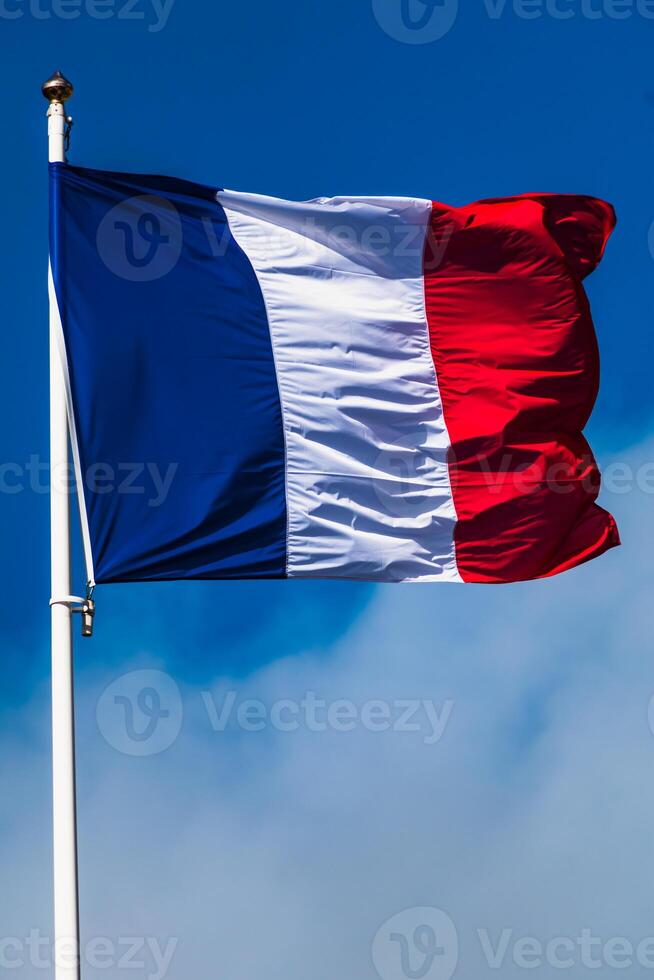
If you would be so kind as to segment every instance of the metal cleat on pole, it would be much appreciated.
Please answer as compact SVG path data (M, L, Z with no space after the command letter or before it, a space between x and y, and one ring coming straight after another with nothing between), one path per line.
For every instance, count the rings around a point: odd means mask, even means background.
M61 605L68 607L72 614L80 614L82 618L82 637L93 637L94 620L96 609L95 603L92 597L92 588L85 598L71 595L60 598L54 598L50 600L50 606Z

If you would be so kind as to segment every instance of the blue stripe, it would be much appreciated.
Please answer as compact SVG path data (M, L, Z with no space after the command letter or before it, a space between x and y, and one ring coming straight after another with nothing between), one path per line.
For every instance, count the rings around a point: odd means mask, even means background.
M115 174L51 164L51 253L54 279L63 323L96 577L98 583L197 578L284 578L286 554L285 452L279 395L264 300L253 267L233 238L214 189L171 178Z

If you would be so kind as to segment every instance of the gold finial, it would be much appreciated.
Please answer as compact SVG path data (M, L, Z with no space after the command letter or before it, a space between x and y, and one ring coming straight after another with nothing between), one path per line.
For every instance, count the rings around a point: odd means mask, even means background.
M56 71L50 78L43 83L42 88L42 93L49 103L57 102L63 103L70 98L73 92L73 85L62 75L60 71Z

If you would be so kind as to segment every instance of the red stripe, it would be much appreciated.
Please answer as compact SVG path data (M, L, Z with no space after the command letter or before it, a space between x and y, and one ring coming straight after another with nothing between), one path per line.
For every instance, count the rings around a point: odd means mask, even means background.
M456 210L434 202L425 252L425 293L431 343L451 444L450 473L458 521L455 534L458 569L465 582L505 582L532 579L566 570L620 543L614 519L595 504L600 476L583 432L598 393L599 367L597 344L582 279L597 266L616 221L612 208L603 202L582 196L528 195L520 197L485 201Z

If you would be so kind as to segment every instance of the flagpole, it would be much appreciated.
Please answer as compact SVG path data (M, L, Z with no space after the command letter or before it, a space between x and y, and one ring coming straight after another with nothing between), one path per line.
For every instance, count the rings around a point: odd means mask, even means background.
M72 625L71 604L60 601L51 605L52 707L53 848L54 864L54 938L53 952L56 980L80 980L75 760ZM53 599L70 595L70 510L68 486L69 460L67 407L63 370L60 358L53 297L51 291L49 344L50 354L50 433L51 583ZM64 104L72 93L72 85L58 72L41 86L47 102L49 162L65 162L65 136L67 123Z

